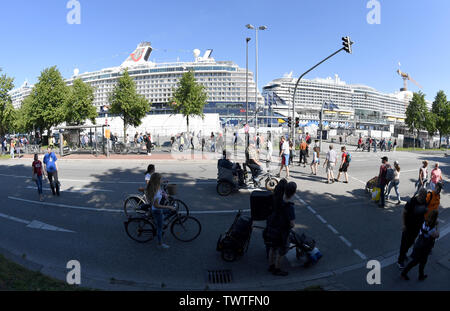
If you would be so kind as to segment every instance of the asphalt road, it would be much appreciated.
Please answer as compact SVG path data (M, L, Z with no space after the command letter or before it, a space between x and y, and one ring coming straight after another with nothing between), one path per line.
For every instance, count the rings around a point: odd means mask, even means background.
M122 212L123 198L144 184L144 172L152 157L139 160L61 160L59 176L62 186L61 197L52 197L48 183L44 183L45 202L39 202L37 192L31 178L31 161L27 159L4 160L0 162L0 180L2 187L0 199L0 247L16 255L43 266L43 272L65 280L66 264L71 259L79 260L82 268L82 284L115 289L195 289L214 288L218 285L207 284L206 275L208 270L231 269L233 274L233 282L220 288L244 289L249 288L276 289L277 284L286 284L309 279L319 279L342 268L360 265L374 258L395 253L399 246L401 233L401 213L403 205L396 205L393 197L385 209L381 209L371 202L364 190L365 182L377 174L383 153L352 152L352 160L349 171L350 183L326 184L325 170L321 167L318 176L311 175L309 167L293 166L290 180L297 182L296 227L314 238L324 256L317 265L304 269L291 253L283 263L290 274L287 278L276 277L266 272L268 266L260 229L254 230L248 252L239 260L233 263L223 262L215 248L219 234L225 232L232 223L237 209L249 209L250 190L242 190L227 197L220 197L216 192L216 162L211 160L197 161L157 161L156 170L166 179L178 184L178 197L187 203L192 213L202 224L202 233L195 241L187 243L178 242L167 232L164 239L171 247L167 250L157 249L155 241L145 244L136 243L127 237L123 225L125 218ZM401 167L400 194L405 201L414 193L414 185L421 161L426 158L432 164L439 162L447 180L450 174L449 157L398 152L388 154L391 163L398 159ZM440 219L442 228L446 228L450 222L449 187L447 183L442 195ZM450 289L450 284L443 284L443 289ZM356 280L354 287L360 288ZM274 164L271 169L278 170Z

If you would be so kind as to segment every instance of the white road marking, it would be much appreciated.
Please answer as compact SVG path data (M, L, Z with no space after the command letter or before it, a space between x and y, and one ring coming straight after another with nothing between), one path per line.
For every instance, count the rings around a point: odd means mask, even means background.
M340 233L331 225L329 223L327 226L333 233L338 234Z
M61 228L44 223L36 220L30 221L29 221L15 217L0 213L0 217L14 221L24 224L26 224L28 228L44 230L53 231L66 232L71 233L75 233L74 231Z
M341 235L338 237L349 247L353 246L352 245L346 238Z
M79 193L96 192L114 192L111 190L107 190L91 188L75 188L73 189L61 189L61 192ZM37 190L37 187L29 186L28 185L27 189L32 189ZM43 190L47 191L51 191L51 189L49 188L43 188Z
M366 260L367 258L366 256L357 249L352 250L355 252L353 253L356 253L361 259Z
M316 214L316 217L320 219L318 220L321 220L322 223L326 224L327 222L325 219L320 216L321 215Z

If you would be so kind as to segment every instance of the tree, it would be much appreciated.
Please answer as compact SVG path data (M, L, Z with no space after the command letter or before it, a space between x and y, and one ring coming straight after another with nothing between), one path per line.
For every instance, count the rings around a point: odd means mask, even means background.
M144 96L137 93L135 83L131 77L130 77L127 69L125 69L124 73L119 79L117 84L109 97L110 107L110 113L119 115L123 121L124 127L124 143L126 140L126 133L128 125L138 126L142 123L142 119L150 109L151 104L148 101Z
M413 93L413 97L406 110L406 123L412 131L414 136L414 130L425 130L427 126L427 119L428 111L425 100L425 94L419 91L419 93ZM428 117L428 122L430 119ZM417 135L418 138L419 131Z
M32 131L34 127L34 125L31 120L32 110L32 100L33 100L31 96L27 96L23 101L20 107L21 108L15 109L15 113L14 128L17 132L22 133L24 133Z
M14 85L13 83L14 79L4 74L0 76L0 136L3 136L7 133L12 131L15 117L14 109L12 104L12 100L8 92L13 89ZM0 67L0 73L2 70Z
M56 66L54 66L43 70L29 97L28 118L27 123L29 122L42 131L47 130L49 137L51 134L51 127L56 126L64 121L65 115L64 110L65 102L69 93L69 89Z
M80 125L84 124L85 120L88 119L95 124L95 119L98 115L96 107L93 105L94 97L94 89L89 85L85 83L80 79L75 79L73 85L69 89L69 94L65 103L64 108L65 116L65 120L68 125Z
M441 146L441 142L442 136L450 135L450 103L447 99L446 94L441 89L437 94L433 103L432 108L432 112L435 117L435 122L436 128L439 132L439 138L440 136L439 145L439 149Z
M173 90L174 94L172 101L174 106L173 108L175 112L180 113L186 118L187 126L187 132L189 132L189 117L200 116L204 119L203 109L207 102L207 94L203 86L199 84L195 81L194 72L190 69L188 72L184 73L178 84L176 89Z

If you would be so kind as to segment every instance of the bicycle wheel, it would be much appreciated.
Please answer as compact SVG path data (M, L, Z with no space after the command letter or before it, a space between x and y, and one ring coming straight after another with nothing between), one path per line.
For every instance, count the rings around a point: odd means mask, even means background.
M266 180L266 182L265 187L266 185L266 189L273 192L278 183L278 180L276 178L272 177Z
M124 213L126 217L131 217L135 215L136 215L137 211L140 210L140 206L145 203L144 202L142 199L136 196L130 196L132 197L128 197L124 202Z
M153 240L156 235L156 229L153 223L152 223L146 219L142 218L132 218L124 223L126 232L129 237L135 241L140 243L144 243Z
M169 198L169 205L175 207L178 214L179 214L182 216L189 216L189 210L186 204L182 201L178 199L174 199L170 197Z
M230 183L226 181L219 181L216 187L216 190L219 195L223 196L227 196L231 194L233 190L233 185Z
M191 216L180 216L179 218L174 220L171 226L171 232L174 237L178 240L184 242L189 242L194 240L200 235L201 231L201 225L199 221L195 218Z

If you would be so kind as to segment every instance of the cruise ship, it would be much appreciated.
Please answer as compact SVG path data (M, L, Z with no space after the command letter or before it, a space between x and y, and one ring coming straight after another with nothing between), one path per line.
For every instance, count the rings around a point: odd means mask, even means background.
M108 68L93 72L79 73L76 68L72 77L66 81L68 85L72 85L75 79L81 79L95 88L95 95L94 104L98 109L100 115L106 113L109 105L108 99L123 71L127 68L130 75L135 81L138 93L144 95L152 104L150 114L164 114L171 113L170 102L173 95L173 88L176 88L182 74L189 70L193 70L197 82L205 87L208 96L207 103L204 108L204 113L218 113L222 117L233 117L245 115L246 107L246 70L241 68L236 64L230 61L216 61L212 56L212 49L206 50L202 57L199 49L193 50L194 61L188 62L157 63L149 61L152 50L150 42L141 42L120 66ZM248 91L249 113L255 111L255 83L253 79L253 73L248 71ZM258 105L264 105L264 99L258 91Z
M318 124L322 107L324 107L323 119L330 128L351 128L364 129L385 127L394 124L403 125L406 118L405 114L408 104L412 98L412 92L406 91L393 94L385 94L369 86L354 84L348 84L341 80L337 74L334 78L329 77L325 79L319 78L311 80L304 79L299 82L295 97L295 116L300 119L300 125L304 125L314 123ZM266 103L265 108L268 115L284 117L292 116L292 98L297 79L292 77L292 72L281 78L273 80L263 87L263 94Z

